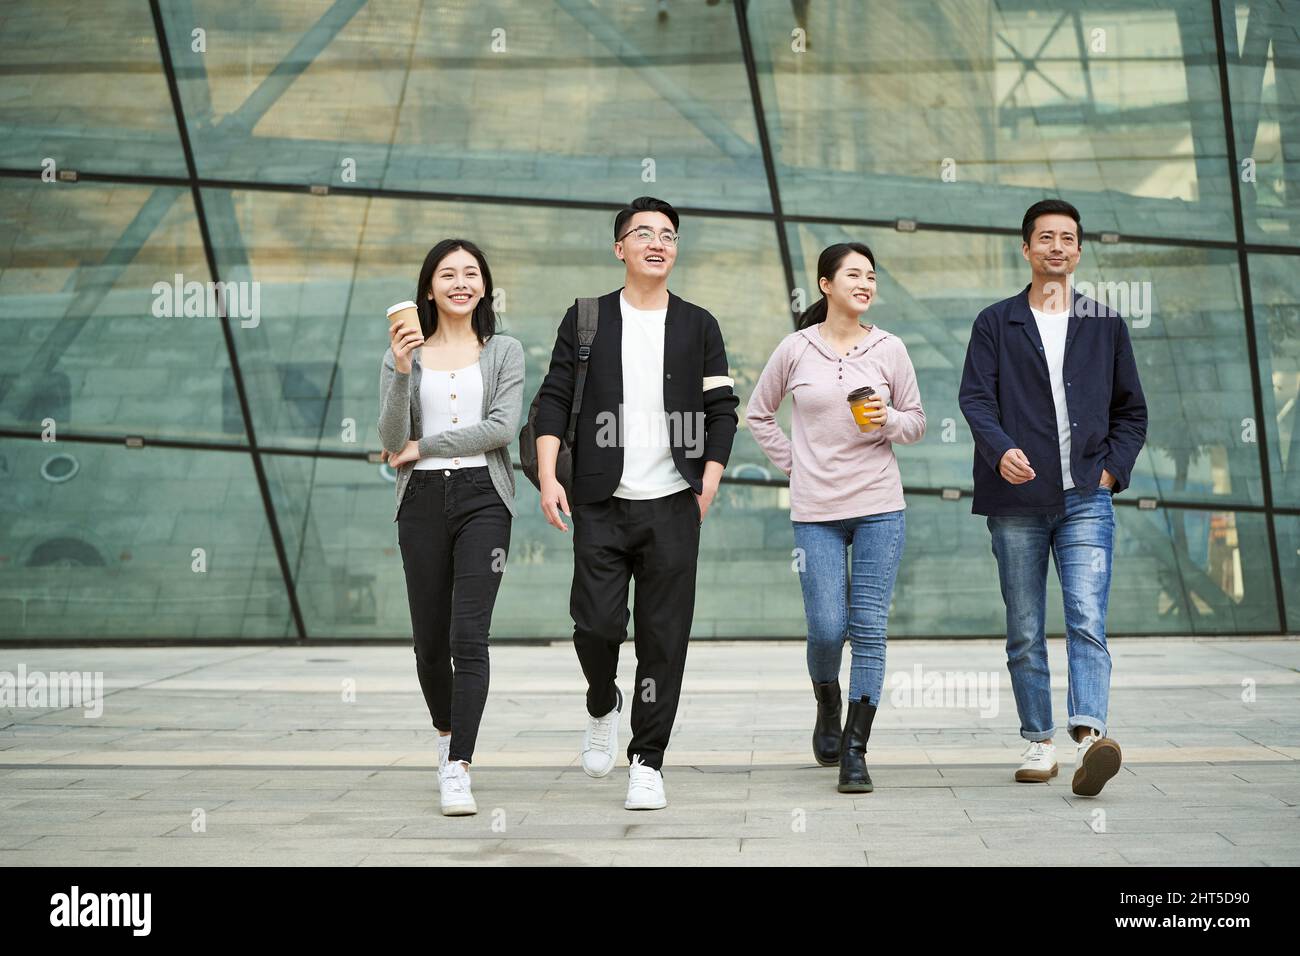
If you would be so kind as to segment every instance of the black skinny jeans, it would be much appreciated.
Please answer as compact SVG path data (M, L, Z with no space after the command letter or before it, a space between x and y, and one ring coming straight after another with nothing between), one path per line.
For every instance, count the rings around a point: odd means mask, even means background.
M486 466L455 469L414 470L399 510L398 528L411 616L418 677L435 729L452 731L449 759L471 761L489 684L488 638L492 612L508 553L512 516L492 484Z

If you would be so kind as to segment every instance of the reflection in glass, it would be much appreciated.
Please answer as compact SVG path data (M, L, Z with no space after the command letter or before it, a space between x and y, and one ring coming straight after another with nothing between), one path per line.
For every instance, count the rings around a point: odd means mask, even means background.
M0 29L0 61L4 66L4 96L0 103L0 166L24 169L185 177L187 171L149 5L138 0L45 0L26 2L5 2Z
M787 214L898 219L991 226L1006 225L1008 207L1022 211L1046 193L1064 195L1080 208L1090 229L1163 236L1231 237L1233 225L1217 64L1206 52L1216 47L1211 5L1138 0L1093 10L1084 6L971 0L929 3L829 1L806 5L806 50L791 35L797 25L789 3L756 3L748 6L759 80L784 207Z
M1284 256L1251 255L1250 270L1259 369L1264 403L1266 435L1270 461L1273 500L1277 506L1300 507L1300 276L1297 272L1295 258Z
M34 433L53 421L55 431L178 438L225 443L242 442L244 431L218 313L184 314L187 300L205 305L210 278L189 190L177 188L91 183L45 184L28 180L0 179L0 230L9 240L0 247L0 334L8 347L0 351L0 424ZM183 291L190 282L205 289L205 294L189 300Z
M0 499L0 637L51 638L246 638L279 639L295 637L286 591L249 456L244 452L206 452L148 447L137 449L94 443L10 440L0 450L0 471L6 492Z
M1300 632L1300 515L1276 515L1275 520L1280 568L1288 622L1288 630L1293 633Z
M395 0L313 5L275 0L233 17L225 4L209 0L185 8L164 5L169 41L201 176L489 195L620 202L648 191L667 196L675 204L770 211L771 205L733 10L729 4L677 4L669 21L658 25L650 7L611 0L519 3L512 0L484 0L451 6ZM207 52L193 53L189 36L194 20L210 24Z
M1300 20L1300 3L1295 0L1273 0L1269 3L1219 2L1222 14L1239 172L1243 219L1247 241L1300 246L1300 119L1300 40L1295 29Z

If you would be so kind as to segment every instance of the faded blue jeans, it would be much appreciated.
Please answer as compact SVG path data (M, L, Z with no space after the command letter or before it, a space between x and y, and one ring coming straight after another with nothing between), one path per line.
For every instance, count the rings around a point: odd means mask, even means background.
M799 549L801 585L808 628L807 664L813 682L828 683L839 679L844 641L848 639L851 649L849 699L879 705L884 677L888 615L905 536L905 511L898 511L823 522L793 522L795 547ZM852 574L850 578L846 549L852 545Z
M1106 619L1113 553L1114 513L1111 490L1100 487L1090 495L1073 488L1064 493L1064 513L1021 516L991 516L987 519L1006 609L1007 661L1021 726L1021 736L1030 742L1051 739L1054 731L1045 627L1047 562L1050 551L1062 586L1068 666L1068 732L1084 725L1105 736L1111 666L1106 640Z

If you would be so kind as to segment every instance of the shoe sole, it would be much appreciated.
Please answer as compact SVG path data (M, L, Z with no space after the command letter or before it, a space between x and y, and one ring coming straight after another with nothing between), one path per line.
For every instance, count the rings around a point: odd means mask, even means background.
M655 810L667 808L667 801L660 803L646 803L632 804L625 802L625 809L634 811L645 810Z
M615 761L611 761L610 766L601 772L594 772L587 767L584 762L581 766L585 774L592 778L602 778L609 775L613 768Z
M462 816L475 815L477 812L476 804L469 804L465 805L443 806L441 811L443 816Z
M838 784L837 791L841 793L866 793L873 792L873 785L869 784Z
M826 767L838 767L839 765L838 755L833 758L828 760L814 753L815 760L819 766Z
M1082 763L1076 768L1072 781L1072 790L1076 795L1095 796L1100 793L1107 781L1117 774L1122 764L1122 753L1118 744L1109 738L1103 738L1090 746L1085 754Z
M1015 782L1040 783L1045 783L1059 774L1059 765L1054 764L1050 771L1045 771L1018 769L1015 774Z

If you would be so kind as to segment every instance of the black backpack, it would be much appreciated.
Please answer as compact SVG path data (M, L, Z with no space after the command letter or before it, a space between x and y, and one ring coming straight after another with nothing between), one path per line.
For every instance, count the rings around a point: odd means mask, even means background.
M594 298L580 298L576 300L577 311L577 365L571 409L566 434L562 437L556 461L555 474L567 497L572 496L572 451L585 383L592 342L597 331L598 319L598 300ZM537 459L535 422L539 405L540 387L530 406L526 423L519 434L521 467L524 474L534 486L540 488Z

